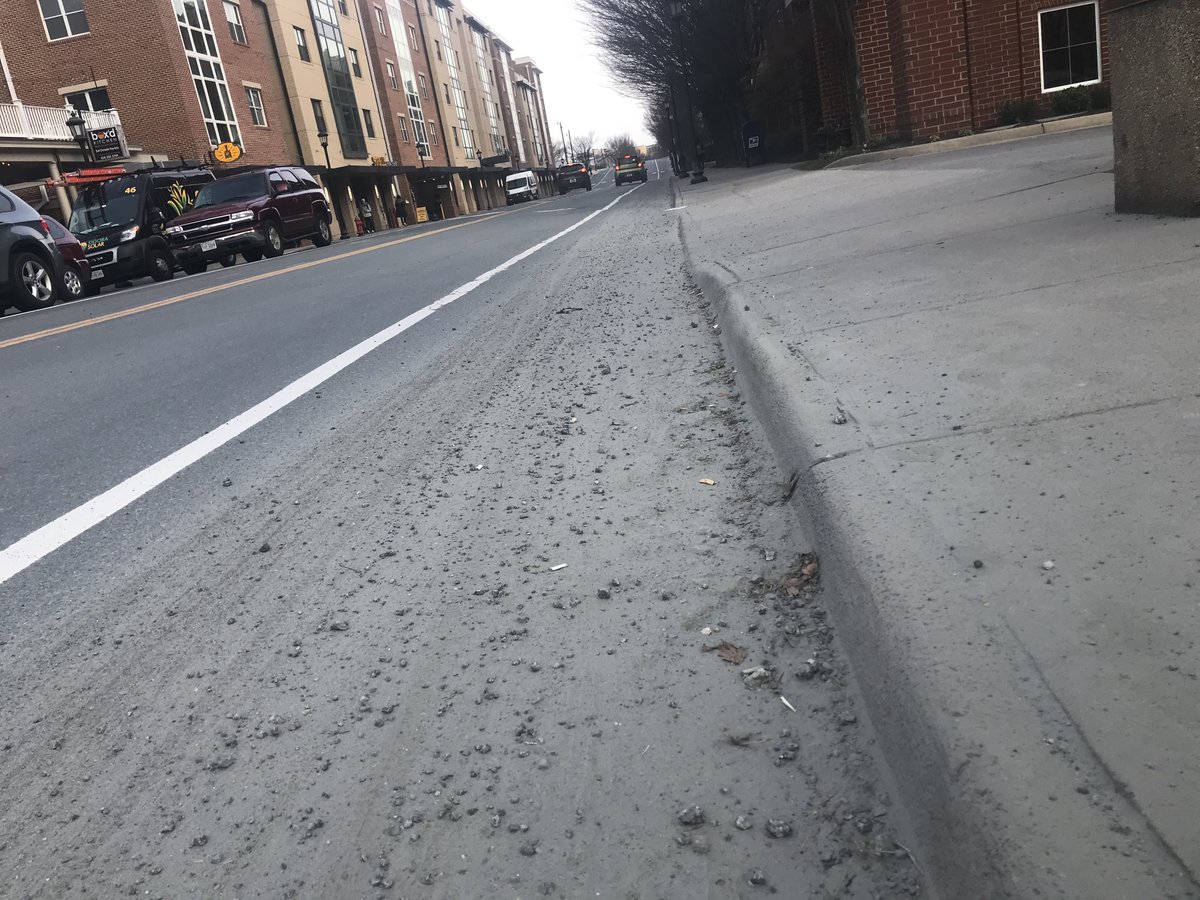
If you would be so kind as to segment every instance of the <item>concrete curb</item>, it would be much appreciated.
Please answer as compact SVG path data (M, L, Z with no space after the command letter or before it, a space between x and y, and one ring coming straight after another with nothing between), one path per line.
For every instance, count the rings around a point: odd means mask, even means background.
M843 168L893 160L948 152L976 147L1005 143L1043 135L1112 125L1112 112L1104 112L1095 114L1056 119L1034 124L987 132L930 143L873 152L852 155L834 161L824 168Z
M898 529L879 512L908 506L911 499L898 495L856 435L856 424L831 425L837 395L754 311L759 303L752 289L690 250L683 218L679 229L692 271L714 309L740 385L769 440L782 471L798 475L794 509L820 558L836 626L850 658L888 767L916 837L915 856L936 897L979 900L1194 897L1193 886L1176 875L1157 834L1109 774L996 611L959 582L939 576L937 563L918 575L903 563L927 558L918 528ZM1124 858L1107 850L1114 829L1131 827L1149 864L1144 868L1124 866ZM1099 786L1088 796L1069 788L1082 783Z

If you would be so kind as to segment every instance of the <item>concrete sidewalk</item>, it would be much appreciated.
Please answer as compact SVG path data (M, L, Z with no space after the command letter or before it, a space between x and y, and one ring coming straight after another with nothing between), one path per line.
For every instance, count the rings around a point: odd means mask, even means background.
M1114 215L1111 130L1093 129L954 153L828 171L712 171L707 185L678 185L682 234L746 389L783 465L800 474L798 497L835 598L838 622L920 845L918 859L947 897L1200 898L1200 517L1200 365L1200 234L1194 221Z

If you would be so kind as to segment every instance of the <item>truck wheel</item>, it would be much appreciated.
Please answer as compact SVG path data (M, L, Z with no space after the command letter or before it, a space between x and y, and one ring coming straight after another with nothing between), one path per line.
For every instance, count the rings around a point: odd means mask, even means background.
M259 250L245 250L242 254L244 260L248 263L252 263L260 261L262 258L262 252Z
M191 275L196 275L204 273L207 269L207 262L203 260L193 260L181 263L181 267L186 274Z
M285 250L281 233L277 225L271 221L266 221L261 229L266 245L262 248L264 256L271 258L275 258L281 256Z
M324 247L329 246L332 242L332 233L328 216L322 213L318 213L317 229L312 241L313 245L317 247Z
M162 247L151 247L146 252L146 266L152 279L156 282L162 282L173 279L174 274L174 261L166 249Z
M38 255L29 251L20 251L13 255L12 266L12 303L19 311L29 311L46 308L54 304L55 298L55 282L52 271L47 263Z

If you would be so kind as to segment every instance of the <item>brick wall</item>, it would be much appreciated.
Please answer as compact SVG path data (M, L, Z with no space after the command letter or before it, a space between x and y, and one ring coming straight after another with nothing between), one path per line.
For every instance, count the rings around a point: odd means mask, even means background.
M1036 98L1048 114L1050 98L1042 93L1038 11L1063 5L1062 0L858 0L855 7L855 28L872 135L910 139L949 136L966 129L981 130L997 125L997 109L1006 102L1024 97ZM849 118L846 69L833 26L814 3L815 42L823 121L828 128L838 128ZM1100 11L1101 80L1108 81L1107 19Z

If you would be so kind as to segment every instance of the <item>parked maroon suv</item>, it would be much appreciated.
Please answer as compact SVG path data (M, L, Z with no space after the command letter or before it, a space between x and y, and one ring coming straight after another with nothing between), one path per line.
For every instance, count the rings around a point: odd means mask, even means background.
M280 255L287 245L309 238L317 247L331 244L330 214L326 196L310 173L299 167L273 167L228 176L203 186L197 194L192 208L176 217L164 231L178 264L189 274L203 272L211 261L226 261L239 252L247 262Z

